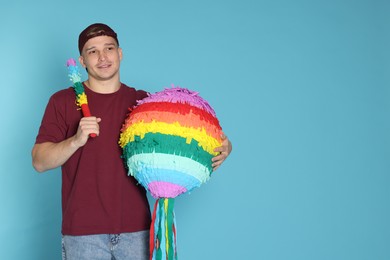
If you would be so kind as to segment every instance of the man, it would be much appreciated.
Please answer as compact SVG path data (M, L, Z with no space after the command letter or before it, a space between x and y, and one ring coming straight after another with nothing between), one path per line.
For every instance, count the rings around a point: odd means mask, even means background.
M120 82L120 63L123 56L116 33L106 24L92 24L80 33L79 39L80 63L88 71L88 79L83 83L93 117L83 117L75 104L75 94L72 88L62 90L54 94L49 100L36 141L32 151L33 167L40 172L62 166L62 211L63 257L68 260L99 259L105 260L138 259L148 259L148 249L150 213L145 190L134 179L127 176L121 156L121 150L118 144L120 130L128 112L128 108L136 104L136 100L146 97L146 92L129 87ZM232 148L230 141L226 137L222 146L215 150L221 154L213 158L213 169L217 169L230 153ZM92 133L97 134L95 138L88 137Z

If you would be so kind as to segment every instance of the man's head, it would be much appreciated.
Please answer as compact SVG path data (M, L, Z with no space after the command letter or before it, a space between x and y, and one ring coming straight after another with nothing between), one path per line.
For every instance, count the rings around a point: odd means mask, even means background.
M115 39L116 42L119 47L119 42L117 36L117 35L114 30L111 29L108 25L100 23L96 23L89 26L80 33L78 42L78 46L80 54L81 54L84 46L87 41L92 38L99 36L109 36Z
M80 64L88 71L88 81L101 82L103 81L108 82L108 81L115 82L114 85L117 86L119 81L120 81L119 76L120 63L122 59L122 50L119 46L118 42L117 35L110 27L104 24L92 24L80 33L79 40L79 49L80 53L79 60Z

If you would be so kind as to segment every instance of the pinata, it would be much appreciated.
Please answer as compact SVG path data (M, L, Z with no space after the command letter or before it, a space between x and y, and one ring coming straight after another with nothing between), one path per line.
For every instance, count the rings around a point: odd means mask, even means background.
M212 158L218 154L214 149L222 145L222 130L215 112L206 100L200 97L199 93L183 88L172 86L149 96L139 101L131 111L122 128L119 143L123 150L123 156L129 175L134 177L156 200L154 207L150 232L150 259L157 260L164 259L177 260L176 235L176 227L174 211L174 199L181 194L187 193L209 180L212 173Z

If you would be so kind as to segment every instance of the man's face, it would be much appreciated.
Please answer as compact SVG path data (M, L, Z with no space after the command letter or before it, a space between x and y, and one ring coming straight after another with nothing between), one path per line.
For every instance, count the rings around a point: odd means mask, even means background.
M88 40L84 46L79 60L83 67L88 69L89 77L93 77L94 79L102 81L109 80L117 76L119 81L119 72L120 62L122 58L122 49L118 47L115 39L109 36L98 36Z

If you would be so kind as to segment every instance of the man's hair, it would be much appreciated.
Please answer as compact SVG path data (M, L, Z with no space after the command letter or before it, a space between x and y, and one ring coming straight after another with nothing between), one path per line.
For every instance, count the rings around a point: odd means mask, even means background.
M89 39L99 36L109 36L115 39L116 42L119 47L119 42L117 36L117 35L114 30L109 27L108 25L100 23L96 23L89 26L80 33L78 42L78 46L80 55L85 44Z

